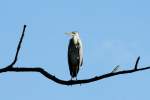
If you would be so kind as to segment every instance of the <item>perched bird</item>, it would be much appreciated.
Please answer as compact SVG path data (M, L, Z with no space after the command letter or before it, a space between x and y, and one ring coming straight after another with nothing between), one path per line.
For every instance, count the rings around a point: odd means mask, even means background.
M70 33L65 33L71 36L71 38L69 42L68 51L68 60L69 68L71 77L71 81L73 78L76 78L77 81L77 75L79 71L79 68L82 66L83 62L83 51L82 44L81 40L79 36L79 32L68 32Z

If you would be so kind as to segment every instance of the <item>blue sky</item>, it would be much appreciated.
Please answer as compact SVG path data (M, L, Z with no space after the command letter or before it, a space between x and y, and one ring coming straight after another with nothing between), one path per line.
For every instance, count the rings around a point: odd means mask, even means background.
M1 48L0 53L0 66L2 68L9 64L13 59L22 28L24 24L27 24L26 32L22 47L19 55L19 59L15 66L36 67L41 67L50 73L62 79L66 80L70 79L67 61L67 49L69 37L64 34L66 32L75 31L79 31L83 42L84 54L84 64L78 75L78 79L83 79L92 77L112 71L115 65L121 65L120 70L131 69L134 64L137 57L141 55L141 58L139 66L144 67L150 65L149 58L150 60L149 54L150 48L149 44L150 30L150 12L149 0L83 0L13 0L0 0L0 44ZM148 76L150 75L150 70L130 74L117 76L103 80L83 85L68 86L64 86L47 79L38 73L4 73L0 74L0 96L2 100L38 100L45 99L60 100L58 99L67 100L78 100L82 99L91 100L91 99L98 100L102 99L105 100L133 100L150 99L149 93L150 91L150 80Z

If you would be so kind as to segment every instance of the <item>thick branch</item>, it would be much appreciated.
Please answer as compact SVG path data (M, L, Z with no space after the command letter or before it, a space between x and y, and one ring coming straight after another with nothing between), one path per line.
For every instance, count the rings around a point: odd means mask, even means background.
M102 75L93 77L88 79L78 80L62 80L52 75L43 69L41 68L13 68L9 67L11 68L6 68L0 69L0 73L7 72L38 72L45 76L47 78L54 81L54 82L64 85L70 85L81 84L88 83L100 80L114 76L118 75L131 73L145 70L150 69L150 67L140 68L136 70L134 69L129 70L125 70L113 73L111 73L113 72Z
M78 80L62 80L52 75L43 69L39 67L35 68L29 68L21 67L17 68L19 67L14 67L14 65L17 61L18 56L21 46L24 36L26 25L24 25L21 37L18 45L17 48L16 54L14 59L12 63L6 67L1 69L0 68L0 73L9 72L38 72L45 76L47 78L54 81L54 82L64 85L68 85L83 84L92 82L100 80L114 76L118 75L131 73L145 70L150 69L150 67L138 68L137 68L140 57L139 56L134 67L134 69L128 70L118 71L116 70L120 67L119 66L115 67L113 71L109 73L102 75L93 77L88 79Z

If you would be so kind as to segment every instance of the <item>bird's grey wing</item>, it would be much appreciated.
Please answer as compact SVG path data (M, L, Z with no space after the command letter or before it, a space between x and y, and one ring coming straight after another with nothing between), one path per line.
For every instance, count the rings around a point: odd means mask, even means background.
M80 66L84 65L83 64L83 49L81 39L79 42L80 45L79 54Z
M72 58L71 59L72 55L72 46L73 48L72 44L72 40L70 40L68 48L68 61L70 73L72 76L72 70L73 72L72 65L73 65L71 60Z
M76 77L79 70L80 62L79 51L80 47L79 49L80 46L79 45L75 45L73 41L73 39L71 39L69 44L68 51L68 62L69 66L70 74L72 77Z

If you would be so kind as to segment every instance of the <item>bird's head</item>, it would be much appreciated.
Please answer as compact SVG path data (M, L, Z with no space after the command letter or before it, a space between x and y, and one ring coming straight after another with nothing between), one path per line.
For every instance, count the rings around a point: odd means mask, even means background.
M64 33L72 37L76 37L79 38L79 32L75 31L71 32Z

